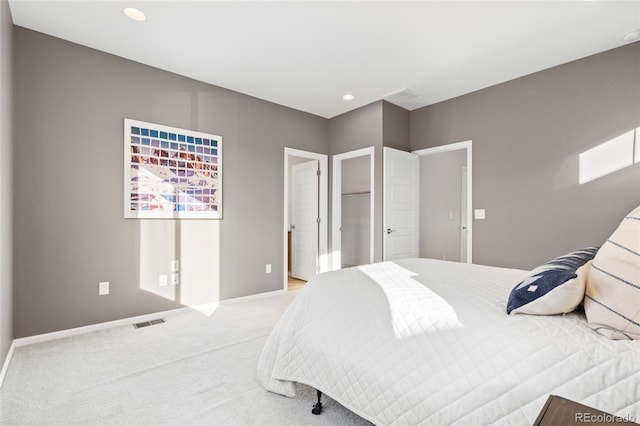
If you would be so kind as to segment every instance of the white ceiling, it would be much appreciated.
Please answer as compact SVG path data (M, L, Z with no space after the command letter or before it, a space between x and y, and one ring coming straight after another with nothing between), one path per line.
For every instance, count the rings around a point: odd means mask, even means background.
M279 104L329 118L408 89L422 95L401 105L410 110L444 100L629 43L623 36L640 28L640 1L441 1L437 2L363 1L286 2L278 1L96 1L82 0L58 1L8 0L14 24ZM138 7L148 15L145 22L130 21L121 11L128 6ZM341 96L348 92L356 97L347 103Z

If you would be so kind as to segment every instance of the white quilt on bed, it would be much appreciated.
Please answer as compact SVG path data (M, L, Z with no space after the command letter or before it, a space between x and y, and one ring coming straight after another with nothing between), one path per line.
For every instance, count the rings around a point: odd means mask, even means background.
M322 274L305 285L275 327L265 346L258 365L258 378L268 390L288 396L295 396L295 381L320 390L361 416L378 425L451 424L471 425L490 424L531 425L551 393L621 416L640 421L640 341L614 341L599 335L588 327L583 314L576 313L560 316L506 315L505 308L510 290L526 275L525 271L423 259L407 259Z

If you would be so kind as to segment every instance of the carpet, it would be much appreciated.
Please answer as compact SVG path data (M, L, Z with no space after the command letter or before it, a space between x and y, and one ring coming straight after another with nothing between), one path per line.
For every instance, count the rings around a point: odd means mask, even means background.
M315 400L315 391L304 385L298 385L298 397L288 398L268 392L256 381L257 361L269 333L284 310L295 296L295 291L258 300L222 305L209 317L195 311L166 317L167 323L136 329L131 326L124 326L16 348L0 394L0 425L206 425L366 425L371 424L323 395L324 412L317 417L310 413Z

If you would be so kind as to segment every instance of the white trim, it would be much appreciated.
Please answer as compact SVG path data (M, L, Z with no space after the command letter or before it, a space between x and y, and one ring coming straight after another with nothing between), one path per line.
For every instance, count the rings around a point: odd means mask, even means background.
M288 283L288 275L287 236L289 223L288 210L289 196L288 192L289 184L289 157L301 157L319 161L320 173L319 203L320 217L319 238L318 263L320 268L320 272L325 272L329 270L328 249L328 155L316 153L284 147L284 185L283 192L284 196L283 223L283 290L286 291Z
M468 168L466 164L461 167L461 177L460 181L464 183L465 194L460 194L461 206L467 204L468 200L466 196L468 192ZM461 209L461 226L460 233L461 231L460 246L460 256L461 261L466 258L468 254L468 250L463 250L463 242L464 231L462 222L462 218L463 214ZM464 215L466 220L464 225L469 232L469 227L469 223L472 219L468 217L468 209L465 209L466 211ZM467 232L465 245L469 245L469 233Z
M370 263L374 263L375 213L375 148L374 146L334 155L333 156L332 197L332 244L331 267L334 270L341 269L341 235L340 231L341 223L341 204L342 182L342 161L348 159L370 155L370 259Z
M13 356L15 346L15 341L12 341L11 345L8 351L0 373L0 388L1 390L6 375L9 367L9 365Z
M456 150L471 148L472 143L471 139L467 141L459 142L450 144L437 146L413 151L412 152L420 156L440 153L444 152L448 152Z
M286 293L284 290L275 290L272 291L251 295L224 300L218 303L220 306L235 305L233 304L248 302L281 295Z
M467 175L467 215L468 219L467 223L468 229L467 254L467 263L473 263L472 258L473 236L473 208L472 204L473 196L472 197L473 189L472 185L473 181L473 175L472 160L473 156L472 151L472 140L468 140L466 141L438 146L414 151L412 152L420 156L429 155L457 150L466 149Z

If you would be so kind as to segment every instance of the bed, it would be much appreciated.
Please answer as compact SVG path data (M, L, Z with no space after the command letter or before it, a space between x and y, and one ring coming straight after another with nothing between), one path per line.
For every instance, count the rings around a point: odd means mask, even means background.
M529 271L425 259L402 259L330 272L317 276L304 286L274 328L266 343L258 364L258 378L267 390L290 397L295 396L295 382L308 385L326 394L358 415L377 425L505 424L509 425L532 424L551 393L631 420L640 418L640 340L611 340L590 329L581 310L563 315L506 315L505 306L511 290Z

